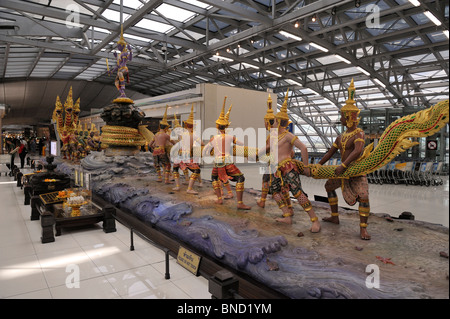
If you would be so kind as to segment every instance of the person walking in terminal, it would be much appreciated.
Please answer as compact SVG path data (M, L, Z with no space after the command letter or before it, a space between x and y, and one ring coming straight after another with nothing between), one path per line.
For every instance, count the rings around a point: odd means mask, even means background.
M236 182L236 186L237 208L243 210L248 210L252 208L243 203L244 184L245 178L243 174L233 163L232 156L233 144L239 145L243 145L243 143L237 140L235 136L229 135L225 131L230 124L225 115L224 109L225 107L226 97L225 97L221 113L216 123L219 134L212 137L208 144L203 148L203 157L208 155L213 147L214 149L214 167L211 175L213 188L217 197L216 204L223 204L221 181L225 186L229 180Z
M278 152L278 164L274 174L275 178L271 181L270 190L274 195L274 198L277 202L278 206L282 209L283 214L281 218L277 218L276 221L285 223L292 224L293 209L291 209L282 201L286 201L283 195L283 187L288 187L290 191L302 207L308 214L312 223L310 231L314 233L319 232L321 228L320 224L311 203L301 187L300 174L302 173L299 168L296 160L292 158L293 148L294 146L301 150L302 161L305 166L303 174L310 177L310 170L306 167L308 164L308 154L306 146L293 134L286 129L289 124L289 118L287 112L287 107L288 91L285 97L285 100L280 110L276 115L276 120L275 124L278 129L274 132L277 137L272 143L266 144L266 148L259 153L265 152L272 147Z
M344 107L341 108L341 122L347 129L343 134L339 135L328 152L319 162L320 166L328 161L335 153L338 149L340 151L342 164L335 169L336 176L341 175L347 168L360 159L363 153L365 141L364 138L364 131L360 128L358 128L359 120L358 116L360 111L355 103L355 89L353 79L348 90L349 96ZM368 184L366 175L361 176L351 177L347 179L330 179L326 182L325 186L331 210L331 216L323 219L324 221L339 224L338 201L337 195L335 190L341 186L343 196L346 202L352 206L359 201L360 231L361 239L368 240L372 237L367 233L368 219L370 212Z

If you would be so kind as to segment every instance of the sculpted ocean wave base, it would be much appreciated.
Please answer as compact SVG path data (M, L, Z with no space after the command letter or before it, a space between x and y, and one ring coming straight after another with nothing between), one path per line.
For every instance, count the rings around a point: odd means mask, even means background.
M386 278L390 271L386 266L383 272L383 289L368 289L365 284L368 275L365 271L367 264L347 260L349 239L335 238L335 234L322 232L310 240L330 246L331 255L322 251L293 244L286 236L264 236L257 229L241 228L238 232L230 224L210 216L218 213L212 203L211 214L193 218L194 204L197 200L193 197L192 202L172 202L176 199L152 184L151 178L147 183L141 172L151 170L149 159L144 156L136 156L113 158L107 157L98 152L90 155L82 161L83 168L92 174L92 182L93 192L119 208L131 214L144 223L151 224L187 243L202 253L254 278L264 284L292 298L419 298L426 296L424 284L403 281L394 275L391 279ZM370 250L374 249L373 245L379 247L376 254L385 255L381 251L386 250L391 241L399 255L404 254L409 266L402 271L414 271L414 263L410 264L408 254L412 242L413 249L418 249L413 242L429 243L419 238L387 238L383 237L366 247ZM69 174L74 170L74 164L60 161L57 169ZM373 227L384 234L390 224L377 226L378 222L374 222ZM142 179L142 183L128 183L124 177L130 177L135 180ZM347 253L345 258L340 252L342 248ZM345 223L338 229L347 227ZM403 236L409 235L402 231ZM154 170L149 175L155 175ZM145 188L146 183L151 186ZM397 256L396 261L401 257Z

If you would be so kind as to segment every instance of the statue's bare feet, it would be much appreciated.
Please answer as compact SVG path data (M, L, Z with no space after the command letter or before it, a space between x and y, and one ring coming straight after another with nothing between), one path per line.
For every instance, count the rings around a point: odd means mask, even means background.
M188 189L186 192L189 194L197 195L198 193L198 192L192 189Z
M165 184L173 184L173 182L171 181L165 181Z
M228 193L228 194L224 196L224 199L232 199L234 197L232 193Z
M158 178L157 181L158 182L162 183L161 182L163 181L162 178Z
M258 206L262 208L265 208L265 201L259 200L258 199L257 204Z
M312 222L312 226L311 226L310 230L312 233L316 233L320 232L321 228L321 226L319 220L315 220L317 221Z
M331 216L329 217L324 217L322 220L326 222L330 222L335 224L339 224L339 217L337 216Z
M360 233L361 239L366 240L370 240L371 238L371 237L368 233L366 228L364 227L360 227Z
M251 208L251 207L246 205L242 203L238 203L237 206L238 209L243 210L250 210Z
M275 218L276 222L287 224L292 224L292 217L290 216L286 216L288 217Z
M203 183L199 183L198 186L199 187L203 187Z
M223 205L221 204L223 204L223 200L222 199L218 199L214 202L217 204Z
M177 186L171 189L174 191L178 191L181 189L179 188L181 187Z

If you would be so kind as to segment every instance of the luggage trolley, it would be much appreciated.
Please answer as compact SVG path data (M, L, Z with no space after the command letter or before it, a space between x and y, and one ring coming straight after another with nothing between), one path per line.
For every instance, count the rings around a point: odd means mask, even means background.
M399 168L399 171L397 181L398 183L403 182L404 182L406 186L413 184L413 175L415 167L415 162L411 161L413 162L407 162Z
M391 161L390 163L386 165L386 173L385 177L386 183L390 183L391 184L395 182L395 170L396 164L400 163L399 162Z
M420 185L429 187L431 184L431 180L432 180L431 176L431 172L433 167L433 162L422 162L420 168L419 173Z
M6 177L9 172L10 172L10 168L9 168L11 160L11 155L9 154L0 154L0 175L4 172Z
M375 174L375 183L382 185L385 181L385 173L387 164L374 172Z
M443 180L440 176L442 171L443 166L443 162L436 162L432 164L434 165L433 166L431 174L432 174L432 178L431 185L435 186L439 185L443 185Z

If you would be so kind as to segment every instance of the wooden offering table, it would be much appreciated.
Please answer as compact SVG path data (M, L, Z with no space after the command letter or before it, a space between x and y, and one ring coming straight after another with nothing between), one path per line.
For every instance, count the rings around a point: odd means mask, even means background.
M58 192L53 192L51 193L43 194L39 195L39 203L36 208L40 215L42 231L41 242L44 243L55 242L55 236L61 236L61 228L78 227L95 224L102 221L103 221L103 231L107 233L116 231L114 214L116 209L112 206L99 207L95 202L90 202L82 207L77 214L72 214L71 210L64 206L64 200L58 197ZM54 227L56 232L54 234Z

